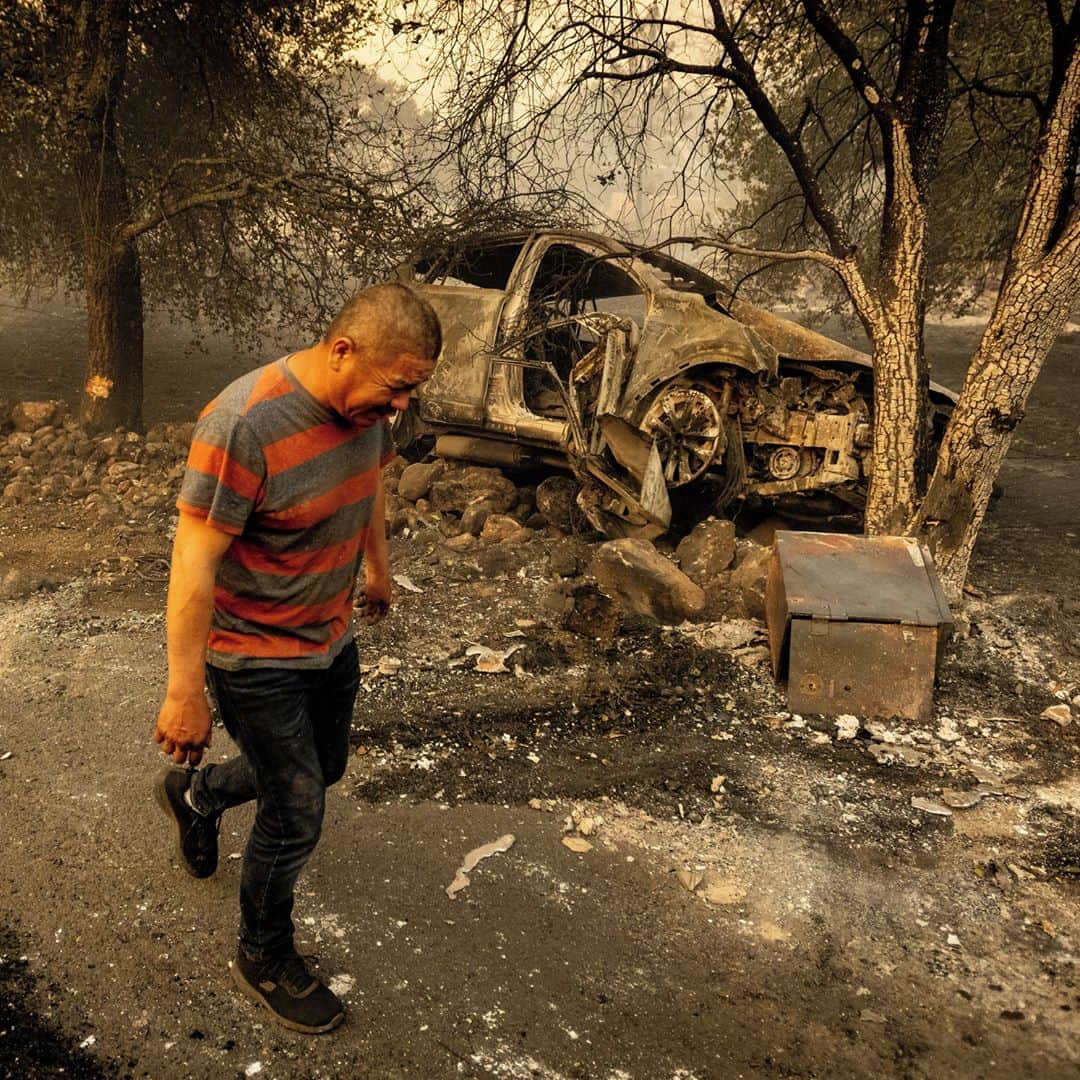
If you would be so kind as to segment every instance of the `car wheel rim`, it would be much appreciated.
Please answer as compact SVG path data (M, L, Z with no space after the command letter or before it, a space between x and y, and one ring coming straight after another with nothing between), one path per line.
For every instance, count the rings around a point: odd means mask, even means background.
M647 412L641 427L654 438L660 459L664 476L669 487L682 486L698 478L712 465L723 448L723 427L717 404L709 394L699 388L676 386L661 394Z

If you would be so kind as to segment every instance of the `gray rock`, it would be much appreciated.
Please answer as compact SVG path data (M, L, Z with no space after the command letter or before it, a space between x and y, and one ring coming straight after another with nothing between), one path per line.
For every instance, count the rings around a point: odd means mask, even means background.
M446 471L442 477L431 483L428 494L432 507L439 512L461 513L472 504L486 502L491 504L497 513L506 514L517 502L516 486L497 469L477 466L469 466Z
M552 547L549 553L549 564L553 573L561 577L572 577L580 573L582 562L577 551L576 546L571 540L565 540Z
M705 596L702 589L647 542L639 539L621 539L600 544L592 561L591 570L603 592L626 610L654 618L663 623L674 624L699 617L705 609Z
M61 401L49 400L51 401L27 401L18 403L11 411L11 420L17 431L32 432L47 426L52 426L62 421L67 410L66 404Z
M486 543L500 543L506 541L520 542L528 539L529 533L513 518L502 514L492 513L487 518L480 533L480 540Z
M383 479L386 492L393 494L397 494L399 481L401 476L408 464L406 460L398 456L393 459L383 470Z
M461 516L460 525L462 531L473 536L479 536L489 517L495 513L495 505L487 500L468 505Z
M698 524L679 544L675 554L680 567L696 584L705 589L730 566L735 556L736 542L734 523L726 519L710 518Z
M572 610L573 604L571 596L571 583L564 581L559 581L554 583L540 595L539 602L540 606L544 611L553 615L560 620ZM605 601L610 604L605 596Z
M445 541L445 546L451 550L456 552L460 552L468 550L476 546L477 542L475 536L468 532L463 531L457 535L449 538Z
M765 586L771 549L754 545L747 547L731 575L731 585L741 599L746 614L753 618L765 619Z
M441 461L433 463L416 463L406 466L399 477L397 483L397 493L401 498L414 503L418 500L427 496L432 483L437 479L445 467Z
M476 562L485 577L490 578L517 573L521 568L533 562L536 556L533 546L518 540L494 543L479 548L475 554ZM522 539L528 538L528 534L524 533Z
M576 497L579 485L573 478L565 476L553 476L544 480L537 488L535 494L536 509L548 523L566 532L572 531L577 512Z
M115 458L123 445L123 437L122 433L115 433L102 437L96 440L96 447L93 455L103 458Z

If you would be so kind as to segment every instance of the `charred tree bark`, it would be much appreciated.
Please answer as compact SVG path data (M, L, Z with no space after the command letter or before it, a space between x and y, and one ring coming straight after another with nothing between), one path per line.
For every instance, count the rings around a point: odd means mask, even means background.
M128 0L85 0L57 4L68 68L66 109L76 191L83 234L83 265L87 306L88 347L80 417L87 430L98 431L119 427L140 429L142 422L143 311L140 268L136 246L122 234L132 215L126 177L116 140L116 108L125 75L129 12Z
M926 473L929 374L923 346L923 299L925 291L926 201L915 176L907 126L895 119L889 126L889 190L884 209L877 303L870 320L875 380L873 444L864 531L871 536L902 533L915 514Z
M928 191L938 163L948 109L946 66L953 0L909 0L901 65L893 95L887 102L872 102L882 129L886 185L877 278L880 314L871 326L875 380L875 414L873 453L865 523L867 534L896 534L907 530L916 513L930 472L929 371L924 349Z
M142 425L143 368L143 310L140 269L135 245L119 240L119 230L126 222L129 209L120 161L103 165L116 154L103 147L96 154L92 142L84 154L79 155L75 168L77 188L84 233L86 306L87 310L87 354L80 417L86 430L99 431L122 427L138 430Z
M923 347L928 193L937 165L948 110L947 59L953 0L907 0L901 65L891 94L874 79L854 40L847 36L823 0L803 0L803 9L818 34L844 66L881 133L885 184L877 272L871 285L864 281L849 253L835 265L873 344L875 418L865 528L870 535L904 532L915 515L929 469L929 374Z

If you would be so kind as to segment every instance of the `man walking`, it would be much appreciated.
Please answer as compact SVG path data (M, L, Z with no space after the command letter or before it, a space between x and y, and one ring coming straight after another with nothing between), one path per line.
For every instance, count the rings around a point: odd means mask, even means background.
M321 835L325 789L343 776L359 673L351 627L353 588L363 562L368 616L382 618L390 603L389 553L385 533L382 469L394 454L387 416L408 407L411 392L430 376L441 342L439 323L430 305L400 284L373 286L354 297L335 318L322 341L237 379L203 410L195 430L180 495L167 607L168 688L153 737L178 765L196 766L210 742L211 720L203 679L212 689L223 723L242 753L223 764L165 770L155 795L178 829L181 860L192 875L206 878L217 868L217 830L223 811L255 798L258 810L242 864L239 949L231 971L238 987L291 1029L312 1033L329 1031L344 1019L343 1004L312 974L294 948L292 913L295 882Z

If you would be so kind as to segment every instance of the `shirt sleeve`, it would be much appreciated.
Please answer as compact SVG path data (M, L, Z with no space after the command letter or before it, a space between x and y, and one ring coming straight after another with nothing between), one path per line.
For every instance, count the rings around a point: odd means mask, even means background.
M239 414L213 409L201 417L195 427L177 505L178 510L200 518L216 529L237 536L261 499L266 470L262 448L247 419Z
M381 422L381 434L382 438L379 462L380 468L385 468L397 455L397 449L393 434L392 429L388 420L384 419Z

